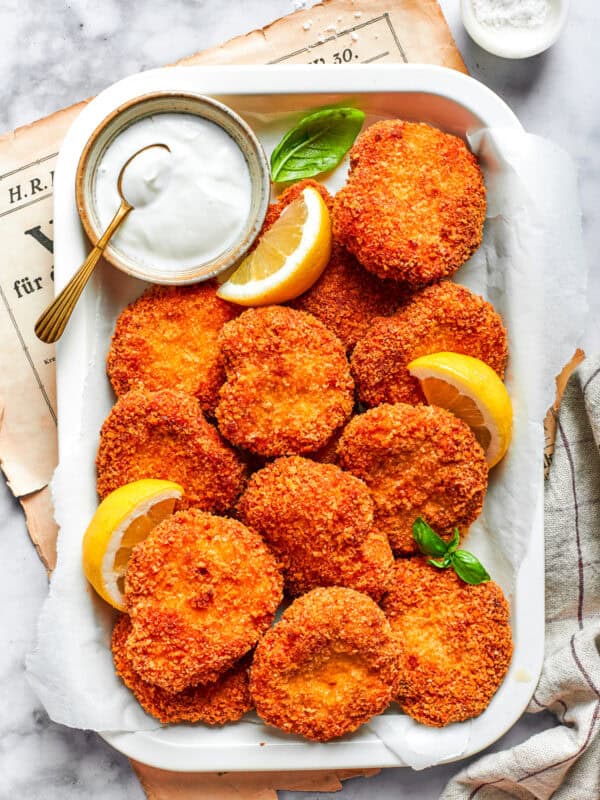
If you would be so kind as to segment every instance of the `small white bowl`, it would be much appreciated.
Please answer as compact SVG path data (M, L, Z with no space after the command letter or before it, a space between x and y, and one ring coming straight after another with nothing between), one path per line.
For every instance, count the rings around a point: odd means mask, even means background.
M480 47L493 54L504 58L513 59L525 58L539 54L547 49L556 42L565 24L569 6L569 0L550 0L550 11L545 21L541 26L529 28L520 28L509 25L499 27L483 24L478 20L475 14L472 0L461 0L461 11L463 23L470 36Z

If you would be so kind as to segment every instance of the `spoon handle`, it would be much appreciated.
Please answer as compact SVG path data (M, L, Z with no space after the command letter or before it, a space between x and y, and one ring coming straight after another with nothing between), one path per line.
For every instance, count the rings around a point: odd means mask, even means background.
M35 325L35 334L42 341L48 343L54 343L60 338L79 298L92 273L112 236L132 209L131 205L123 201L109 225L82 265L61 291L42 313Z

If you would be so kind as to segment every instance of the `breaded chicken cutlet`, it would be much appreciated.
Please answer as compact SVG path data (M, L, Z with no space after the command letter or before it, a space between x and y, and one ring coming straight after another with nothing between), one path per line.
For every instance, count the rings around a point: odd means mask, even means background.
M214 682L250 650L273 621L276 610L282 598L282 576L275 558L257 533L248 529L240 522L195 510L177 512L157 525L143 542L134 548L128 564L125 580L125 603L132 622L126 645L132 668L142 679L171 693L177 693L189 687Z
M313 179L308 178L299 181L287 187L278 197L274 202L269 205L261 231L260 235L264 234L273 224L279 217L283 211L290 203L299 198L305 188L312 188L319 192L325 203L330 213L333 205L333 198L326 186Z
M327 443L334 432L346 422L352 411L354 399L354 386L343 345L321 322L307 313L279 305L246 310L239 318L223 326L220 340L227 378L220 391L216 415L221 433L228 441L255 454L269 457L314 452Z
M334 238L354 254L366 269L383 279L390 278L414 289L452 275L471 256L481 243L486 209L486 194L482 174L476 158L462 140L424 123L387 120L374 123L360 135L350 151L350 170L347 183L335 196L332 218Z
M204 510L224 512L231 508L245 485L246 468L240 457L221 437L215 428L206 421L197 400L189 395L167 389L155 392L133 390L120 397L102 426L97 457L97 490L102 499L112 491L127 483L146 478L155 478L175 481L183 486L185 494L177 504L177 508L197 507Z
M126 685L133 693L144 710L164 724L183 722L202 722L209 725L219 725L240 719L252 706L249 690L249 671L250 659L246 657L211 684L191 687L177 693L169 692L144 680L134 669L127 648L127 640L131 630L130 618L125 614L120 616L113 630L111 645L116 671Z
M204 410L213 413L217 400L218 391L224 379L224 372L219 360L218 336L223 324L235 318L241 311L240 307L216 297L216 283L211 281L190 286L152 286L122 311L118 318L107 358L107 372L117 397L136 387L152 391L165 388L173 389L196 396Z
M353 731L373 716L385 710L398 688L400 655L388 622L380 608L366 595L347 588L317 588L293 602L276 625L267 632L256 649L250 673L250 690L258 714L266 723L316 741L327 741Z
M419 552L412 535L412 524L421 515L443 538L450 539L456 526L463 535L481 512L488 481L488 468L483 449L467 424L446 410L434 406L398 404L393 405L383 404L352 419L345 429L338 447L339 465L363 480L369 488L375 507L375 526L387 535L394 554L403 555Z
M354 349L351 363L360 401L369 407L383 403L414 403L426 402L418 380L410 375L407 366L413 359L436 352L449 351L471 356L483 360L503 378L508 353L507 334L500 316L489 303L463 286L445 280L419 292L393 316L374 320Z
M315 461L322 463L337 464L337 449L340 438L343 432L343 428L339 428L323 446L310 454L310 458Z
M401 559L396 562L393 584L383 601L382 607L398 640L402 659L402 675L397 700L404 712L423 724L433 726L443 726L477 716L484 711L505 677L512 655L513 648L508 605L500 587L491 581L475 585L464 583L452 569L439 570L427 564L424 558Z
M352 254L340 245L334 242L330 259L327 266L321 276L309 290L290 303L293 307L310 313L319 319L338 336L348 351L352 350L358 340L363 336L372 320L377 317L383 317L393 314L407 297L406 292L392 281L383 281L363 269Z
M392 553L385 535L373 527L373 503L368 489L363 482L333 465L318 463L306 458L295 456L276 460L253 475L237 506L238 516L244 523L261 534L278 559L284 571L286 592L295 597L319 586L345 586L368 594L378 601L386 587L393 567Z
M309 312L322 321L342 342L347 350L351 350L374 317L391 315L404 299L405 293L393 281L383 281L362 268L351 253L334 241L330 259L322 275L310 289L290 303L292 307ZM278 218L287 205L299 197L303 190L308 187L315 188L322 196L330 212L333 206L333 199L326 187L312 179L305 179L287 188L269 208L262 231L266 231Z

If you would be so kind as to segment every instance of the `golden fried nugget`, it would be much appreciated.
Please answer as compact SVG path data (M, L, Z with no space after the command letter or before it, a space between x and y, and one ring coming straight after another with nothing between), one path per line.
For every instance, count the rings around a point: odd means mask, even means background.
M358 544L365 540L373 525L373 503L366 485L360 480L331 464L319 463L296 455L277 459L252 475L237 507L239 518L260 533L272 549L291 551L296 542L309 544L350 543Z
M393 551L403 555L419 552L412 535L412 524L421 515L443 538L450 538L456 526L463 535L481 512L488 481L488 468L483 449L467 424L446 410L433 406L390 405L384 404L353 418L344 431L338 449L340 466L363 480L368 486L375 505L375 527L387 534Z
M310 458L315 461L322 463L337 464L337 449L340 438L343 432L343 428L338 428L326 443L320 448L310 454Z
M385 120L372 125L358 137L350 152L350 171L347 184L335 196L332 216L334 237L354 255L365 268L382 278L394 279L414 289L451 275L471 256L481 243L486 209L486 194L482 174L476 158L461 139L423 123Z
M284 209L292 202L298 198L306 188L312 188L319 192L325 203L330 213L333 205L333 198L326 186L311 178L301 180L287 187L268 208L263 224L260 235L261 236L268 230L279 217Z
M201 722L211 725L219 725L240 719L252 706L249 690L249 680L248 671L250 660L246 657L229 671L218 678L214 683L189 688L177 693L171 693L142 679L134 669L127 648L127 639L131 631L131 623L128 615L121 615L113 630L111 646L117 673L132 692L144 710L164 724L183 722Z
M224 323L233 319L240 313L241 308L216 297L216 284L211 281L190 286L152 286L134 302L122 311L118 318L107 358L107 372L117 397L136 387L152 391L169 388L195 395L206 412L213 413L217 400L218 391L224 379L224 372L219 360L218 335Z
M395 311L404 298L404 294L398 285L391 281L382 281L364 270L347 250L334 242L330 259L322 275L310 289L291 303L292 307L309 312L322 321L342 342L350 351L375 316L387 316ZM330 211L333 205L333 199L326 187L311 179L305 179L287 188L269 208L262 233L271 227L288 204L297 198L305 188L311 187L319 191Z
M232 507L245 485L246 468L240 457L220 436L216 429L206 421L196 398L171 390L163 390L153 393L140 390L132 390L118 400L102 427L97 458L97 489L101 499L122 485L144 478L168 479L181 484L186 492L177 505L178 509L196 507L209 511L226 511Z
M373 716L383 712L396 692L399 680L400 654L389 625L381 609L366 595L347 588L316 588L293 602L276 625L267 632L256 649L251 669L250 690L258 714L266 723L313 740L326 741L353 731Z
M127 650L133 670L144 680L174 694L190 686L213 682L251 649L273 621L275 612L282 598L282 577L275 558L259 536L238 521L209 514L195 509L174 514L155 527L147 538L134 548L128 564L125 581L125 599L132 626L127 642Z
M292 307L309 312L322 321L342 342L348 351L352 350L356 343L365 332L373 318L393 314L406 298L406 294L395 282L382 280L364 270L351 253L338 244L334 243L330 259L327 266L321 276L311 288L291 303Z
M437 727L475 717L484 711L503 680L511 660L513 648L508 605L500 587L492 581L473 586L463 582L452 569L440 570L427 564L424 558L399 559L395 566L394 582L382 605L400 645L402 657L402 676L397 701L405 712L423 724Z
M246 310L240 317L224 326L220 337L227 378L220 391L216 415L221 433L233 444L259 455L272 456L309 453L318 450L349 417L353 406L353 383L342 344L323 324L307 313L280 306L270 306Z
M343 586L367 594L375 601L379 601L388 586L392 576L393 556L387 535L374 527L360 545L348 545L320 547L299 544L290 560L290 565L285 574L285 587L288 594L294 598L318 587Z
M436 352L449 351L471 356L482 360L503 377L508 351L506 330L499 315L490 304L460 285L445 281L425 289L416 295L392 317L375 319L353 351L351 362L360 400L368 406L399 402L414 403L426 402L418 381L409 374L407 366L413 359Z
M245 492L238 503L238 516L247 525L260 533L277 557L284 570L286 591L294 597L319 586L344 586L368 593L377 601L387 586L393 564L392 554L386 536L373 529L373 504L369 491L363 482L333 465L295 456L276 460L252 476Z

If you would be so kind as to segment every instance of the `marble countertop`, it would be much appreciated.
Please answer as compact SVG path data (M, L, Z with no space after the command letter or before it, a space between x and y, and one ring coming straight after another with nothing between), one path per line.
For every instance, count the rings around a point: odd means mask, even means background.
M6 0L0 6L0 63L3 91L0 107L0 129L7 130L27 123L91 95L127 74L170 62L290 13L300 3L284 0L174 0L149 3L141 0L57 0L41 3L30 0ZM126 759L106 745L96 734L68 729L51 723L24 680L24 656L32 647L35 621L47 589L47 577L27 534L20 508L2 481L0 487L0 562L3 566L0 601L0 798L17 797L21 800L143 800L144 795ZM579 166L585 242L589 260L600 250L600 206L598 193L600 165L600 102L595 75L600 63L594 33L600 10L595 0L579 0L572 4L568 24L557 44L548 53L520 62L503 61L484 52L470 41L460 22L459 0L440 0L470 72L493 89L510 104L528 130L555 140L572 154ZM406 769L387 770L366 783L363 779L348 782L338 796L348 800L369 795L375 800L434 800L459 764L417 772ZM527 715L490 750L508 747L555 723L552 715ZM588 352L600 349L600 329L593 313L583 343ZM600 308L600 272L592 269L589 296L592 309ZM314 800L327 795L281 792L281 800Z

